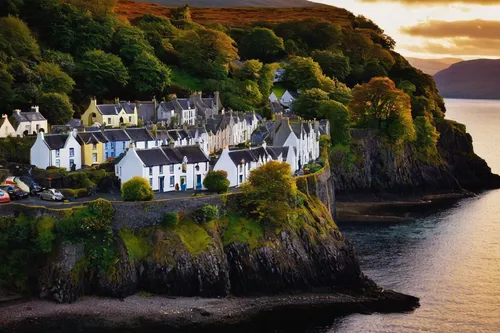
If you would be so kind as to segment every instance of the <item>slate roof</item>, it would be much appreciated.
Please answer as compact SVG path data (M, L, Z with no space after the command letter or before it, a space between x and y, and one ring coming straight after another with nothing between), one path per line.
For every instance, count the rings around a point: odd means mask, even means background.
M157 131L156 132L156 136L155 136L157 140L167 140L167 141L172 139L168 133L168 131L166 130L159 130Z
M287 146L283 147L267 146L266 149L273 159L273 160L277 160L279 156L280 154L281 156L286 158L286 157L288 154L289 147Z
M185 130L181 129L173 129L175 130L170 130L169 129L168 134L174 141L181 140L185 139L190 137L190 136Z
M109 142L123 142L130 141L131 139L123 129L109 129L104 131L104 135L105 135Z
M118 104L104 104L98 105L96 106L99 111L104 115L108 116L109 115L116 115L120 113L123 107L124 111L128 114L132 114L134 113L135 103L131 103L122 101Z
M33 111L34 112L14 112L13 115L15 118L18 123L24 122L41 121L46 120L41 113Z
M73 127L71 128L80 127L82 126L82 122L81 119L78 119L74 118L72 119L66 123L66 126Z
M187 159L188 163L193 163L208 162L209 160L207 156L203 152L199 146L184 146L180 147L163 147L161 148L165 154L172 163L179 164L183 162L184 157L188 158Z
M109 142L108 138L104 135L102 131L95 131L97 132L92 132L92 133L99 142L105 143Z
M142 128L127 128L125 130L128 135L133 141L138 142L149 141L153 141L155 140L147 130L148 129Z
M57 134L55 135L45 135L44 138L45 141L50 150L55 150L64 148L68 135L66 134Z
M268 156L269 154L264 147L257 147L257 148L238 150L229 151L229 156L233 162L236 166L240 164L243 159L245 163L252 162L257 162L261 157L264 158Z
M136 151L136 152L146 167L150 167L155 166L172 164L172 162L166 155L161 148L151 148L153 149L137 150Z
M271 109L272 113L283 113L284 111L284 109L282 105L278 102L274 101L275 102L271 102Z
M298 139L299 137L300 139L303 128L303 126L299 123L291 123L290 126L297 137Z
M156 110L155 105L157 104L153 101L146 101L144 102L138 102L138 116L145 122L153 121L153 123L156 119Z
M92 134L94 133L85 132L81 132L80 134L79 132L76 138L76 139L80 145L87 144L95 144L99 143L99 140Z

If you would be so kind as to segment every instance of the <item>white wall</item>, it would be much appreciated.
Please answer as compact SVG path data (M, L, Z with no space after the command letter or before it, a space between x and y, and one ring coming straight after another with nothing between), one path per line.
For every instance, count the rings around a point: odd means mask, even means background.
M21 122L18 126L16 133L18 135L22 137L25 130L28 130L28 135L32 135L34 131L38 133L40 129L43 129L45 133L48 133L48 125L46 120L41 121L25 122ZM37 130L37 125L39 129Z
M0 138L5 138L9 136L13 136L13 137L17 136L16 132L14 128L11 124L7 117L4 122L0 128Z
M38 135L38 136L34 144L31 148L30 153L30 164L36 166L41 169L45 169L51 165L51 153L48 147L44 141L42 135Z
M235 165L229 156L229 149L225 148L222 152L220 156L213 169L214 171L219 170L223 170L227 172L228 174L228 179L230 182L230 187L234 187L238 185L238 171Z
M115 175L120 179L122 184L127 181L136 176L144 177L143 172L144 167L142 162L138 156L134 149L129 149L126 154L124 158L115 166Z

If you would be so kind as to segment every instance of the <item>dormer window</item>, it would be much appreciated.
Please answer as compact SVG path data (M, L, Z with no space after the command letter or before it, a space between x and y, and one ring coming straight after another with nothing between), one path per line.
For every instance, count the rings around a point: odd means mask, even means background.
M97 144L93 143L95 144L92 144L92 150L97 150Z

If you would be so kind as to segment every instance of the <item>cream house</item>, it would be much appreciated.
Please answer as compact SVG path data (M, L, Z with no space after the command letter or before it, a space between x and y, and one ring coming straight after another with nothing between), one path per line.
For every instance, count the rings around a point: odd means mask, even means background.
M48 132L48 125L47 121L39 111L39 106L33 106L29 112L22 112L18 109L14 110L13 114L13 118L17 124L12 124L16 129L16 134L20 136L36 134L42 131L46 133Z
M131 126L136 126L138 123L138 113L136 104L125 101L121 101L115 104L97 104L97 99L92 98L89 106L81 118L84 126L91 126L97 123L98 124L117 128L124 124Z
M16 130L14 128L10 122L7 116L7 115L4 114L0 119L0 138L4 138L10 136L17 136Z

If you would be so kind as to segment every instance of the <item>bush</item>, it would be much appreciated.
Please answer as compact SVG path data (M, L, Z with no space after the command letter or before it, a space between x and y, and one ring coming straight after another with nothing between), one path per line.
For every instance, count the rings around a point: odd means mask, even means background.
M81 188L77 189L62 189L60 190L66 199L73 198L83 198L88 196L89 194L89 190L86 188Z
M217 206L213 205L207 205L200 208L193 213L193 217L197 223L202 224L208 222L217 218L219 213L218 210Z
M177 213L171 212L167 212L169 213L165 213L162 220L162 226L170 228L174 228L178 223L179 221L179 217Z
M123 182L121 193L122 191L122 197L124 201L150 201L154 199L154 194L152 189L147 180L141 177L136 176L124 183Z
M93 185L89 178L85 172L77 171L79 172L70 172L67 177L68 180L71 188L76 189L84 188L88 189Z
M215 171L209 171L206 176L203 182L203 186L209 190L209 191L219 193L223 193L227 192L229 188L230 182L227 178L227 172L222 170L217 170Z
M35 241L37 246L42 252L47 253L51 252L55 238L56 238L53 232L54 228L54 221L52 217L48 216L44 216L38 223L37 228L37 236Z

